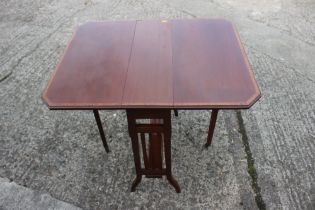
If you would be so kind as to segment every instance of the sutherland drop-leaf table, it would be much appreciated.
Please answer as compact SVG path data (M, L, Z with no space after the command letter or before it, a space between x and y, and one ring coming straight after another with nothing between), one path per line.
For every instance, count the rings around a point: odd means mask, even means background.
M107 153L109 150L99 115L98 110L109 110L122 109L127 111L128 129L132 144L136 174L131 190L133 191L140 182L143 174L147 177L160 177L164 175L179 193L180 188L171 171L171 111L190 109L203 110L212 110L206 146L210 146L219 109L246 109L252 106L260 97L260 92L238 34L232 23L223 19L187 19L185 20L142 20L120 21L89 22L79 27L74 34L53 74L50 79L42 97L51 110L93 110L102 141Z

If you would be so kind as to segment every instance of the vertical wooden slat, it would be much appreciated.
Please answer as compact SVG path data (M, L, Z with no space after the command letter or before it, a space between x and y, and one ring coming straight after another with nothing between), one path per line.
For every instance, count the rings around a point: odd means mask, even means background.
M139 146L138 137L136 131L135 117L134 116L132 111L127 110L128 129L130 137L131 137L133 154L134 154L134 160L136 172L136 177L132 184L131 191L134 192L136 187L140 182L142 177L141 170L141 163L140 159Z
M140 133L142 147L143 155L145 169L148 169L149 167L148 155L147 154L146 148L145 133Z
M162 170L162 134L160 133L152 133L150 134L149 145L149 159L151 168L154 169ZM155 124L159 124L163 123L161 119L151 119L150 124L152 124L153 127L154 125ZM157 178L161 178L163 176L154 176Z
M170 112L165 116L164 121L164 131L163 133L165 158L166 172L167 179L169 182L175 189L177 193L180 193L181 191L180 187L178 183L174 177L172 175L171 153L171 116Z

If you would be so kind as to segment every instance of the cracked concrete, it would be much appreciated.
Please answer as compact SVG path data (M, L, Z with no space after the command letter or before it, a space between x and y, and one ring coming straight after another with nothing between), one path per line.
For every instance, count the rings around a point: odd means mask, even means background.
M259 195L267 209L315 209L315 105L315 59L315 4L313 0L253 0L194 0L158 0L154 1L140 0L70 0L66 1L48 0L8 0L0 3L0 177L6 178L0 180L0 209L66 209L71 208L96 209L264 209L257 201L256 189L252 184L254 180L260 189ZM86 111L49 111L40 98L41 92L73 32L78 25L91 20L144 19L161 18L191 18L196 17L224 17L234 22L240 33L262 93L262 99L250 109L240 112L248 144L244 146L242 130L235 111L223 111L219 113L213 144L208 150L203 149L210 113L206 111L179 111L179 118L173 118L172 131L173 172L182 188L182 194L176 194L164 179L160 180L144 179L135 193L128 192L134 173L130 141L127 132L126 117L124 111L102 111L101 116L112 153L106 154L102 146L92 112ZM246 147L250 150L254 164L248 163ZM258 176L250 176L252 164Z

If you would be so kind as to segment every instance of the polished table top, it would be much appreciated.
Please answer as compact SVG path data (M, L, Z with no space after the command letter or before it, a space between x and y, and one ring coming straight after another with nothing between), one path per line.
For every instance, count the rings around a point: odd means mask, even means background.
M140 108L200 109L229 108L233 109L248 108L260 98L260 92L235 27L229 21L221 19L188 19L184 20L146 20L91 22L84 24L77 29L68 45L60 62L53 73L43 94L43 98L50 109L117 109Z

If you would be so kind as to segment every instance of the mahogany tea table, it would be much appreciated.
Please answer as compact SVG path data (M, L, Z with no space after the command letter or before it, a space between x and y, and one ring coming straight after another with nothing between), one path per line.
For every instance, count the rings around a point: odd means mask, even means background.
M185 20L143 20L119 21L89 22L79 27L74 34L42 95L44 101L51 110L93 110L102 141L106 151L109 151L99 115L98 110L123 109L127 111L128 129L132 144L136 173L136 177L130 190L134 192L136 187L140 182L143 174L150 178L158 178L165 176L179 194L180 188L172 174L171 157L171 109L177 114L177 110L193 109L200 110L212 110L206 147L210 146L219 109L246 109L252 106L260 97L260 92L235 27L229 21L222 19L187 19Z

